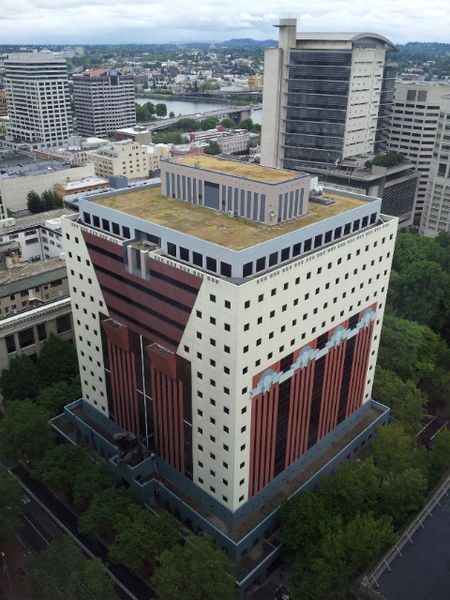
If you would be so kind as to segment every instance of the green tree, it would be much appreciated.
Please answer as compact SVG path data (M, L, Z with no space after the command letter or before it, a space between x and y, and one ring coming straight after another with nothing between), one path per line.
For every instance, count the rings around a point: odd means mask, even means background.
M47 411L52 416L60 413L65 405L69 404L82 396L79 376L78 376L69 381L60 381L40 390L35 402Z
M118 479L111 474L103 465L99 464L91 463L88 469L81 470L76 474L72 483L72 487L73 497L75 504L85 507L90 503L97 494L104 490L117 487L118 483Z
M287 553L291 557L300 556L303 558L315 551L316 545L320 539L323 526L330 517L325 505L324 499L321 495L306 490L296 495L292 498L281 505L280 510L280 519L281 525L280 538L283 543Z
M177 124L177 128L182 131L190 132L191 131L196 131L200 129L200 123L194 119L187 117L180 119Z
M376 370L373 389L373 398L381 403L391 407L391 413L394 418L398 419L408 433L415 433L420 429L425 413L424 409L427 399L426 395L416 387L414 383L410 380L405 382L395 373L377 366Z
M135 505L129 512L129 518L122 520L113 541L108 548L108 554L111 561L115 563L120 563L134 570L141 570L146 563L155 562L163 550L169 550L178 542L180 535L179 527L174 519L169 515L164 513L160 517L153 514L148 510Z
M235 121L232 119L227 117L221 120L219 124L226 128L235 128L237 125L236 121Z
M425 379L421 383L421 387L425 392L429 399L429 403L431 410L440 412L445 416L450 416L450 395L448 392L450 389L450 370L438 368Z
M22 496L22 488L20 482L13 476L6 472L0 472L0 543L4 542L14 535L21 527L21 517L23 510L23 504L21 500Z
M72 379L78 375L78 363L76 351L74 345L52 334L45 343L38 359L38 366L40 378L43 385L48 386L61 381L67 381Z
M410 233L401 233L397 236L395 250L393 261L393 269L400 273L412 263L420 261L428 261L435 262L444 267L446 263L445 254L443 247L437 240L429 237L415 235Z
M204 153L208 155L217 155L221 153L221 149L219 145L216 141L210 141L208 146L204 148Z
M380 475L371 458L362 461L344 462L338 466L334 474L323 478L320 483L319 490L329 514L340 514L344 520L348 520L357 512L365 513L369 510L375 510L379 494L379 483Z
M43 210L43 206L41 198L39 194L34 190L30 190L27 194L27 206L28 210L32 213L38 213Z
M419 468L408 468L403 471L389 475L381 488L382 495L381 500L382 511L392 516L396 526L400 526L411 513L417 511L424 505L427 488L427 480Z
M159 103L155 105L157 106L156 107L155 111L157 116L161 117L165 117L167 114L167 105L164 103Z
M450 430L446 429L442 429L436 436L434 439L431 455L431 465L430 467L432 483L436 483L439 479L450 467Z
M135 103L136 117L137 122L145 122L147 119L147 113L143 106L137 103Z
M384 319L380 345L378 363L382 368L394 371L404 380L411 378L416 382L429 375L440 365L447 366L449 361L449 351L444 341L428 327L413 321L386 314Z
M48 414L30 400L21 400L19 401L11 401L8 405L5 418L0 423L0 433L2 434L1 445L1 449L8 458L15 459L27 459L31 461L39 460L53 444L53 433L48 422Z
M211 129L216 128L219 122L218 118L214 116L208 116L201 122L201 126L203 130L207 130Z
M71 539L66 536L59 540L52 541L46 549L31 554L27 566L30 576L33 597L42 600L86 600L90 598L97 600L117 600L113 582L106 573L102 563L98 558L93 560L84 557L80 550Z
M71 493L74 481L78 474L90 468L92 462L86 453L78 447L66 444L62 444L49 449L41 459L37 463L35 467L35 472L38 479L45 485L57 491Z
M388 473L400 473L412 466L414 443L414 439L411 435L407 434L400 424L389 424L378 429L377 434L372 445L374 463L381 471L384 475Z
M32 399L39 393L40 383L39 371L37 366L27 355L22 355L11 360L9 368L2 371L0 378L0 387L3 398L6 405L10 402L16 400L22 400L27 398Z
M125 519L129 518L130 511L133 510L137 500L137 494L134 490L122 488L115 489L106 489L98 493L93 497L88 509L79 520L79 531L93 538L102 538L111 537L120 527L120 522Z
M421 324L432 325L438 316L439 309L445 297L450 292L450 276L436 263L429 261L416 261L406 266L397 278L391 280L389 291L389 301L393 303L397 316L416 321Z
M395 536L390 517L383 516L377 520L372 513L362 514L358 513L355 517L345 524L341 516L337 516L327 522L323 530L323 535L317 547L316 555L307 561L302 561L300 556L293 569L291 587L294 593L294 597L304 600L322 600L327 597L336 600L342 600L348 596L350 586L357 575L389 544L394 542Z
M247 129L248 131L252 131L254 126L253 122L251 118L245 118L239 123L239 127L243 129Z
M222 550L216 547L213 540L205 533L191 537L189 541L184 547L177 545L170 550L163 551L159 560L160 566L156 568L152 581L158 597L164 600L200 600L231 600L236 598L235 579L231 561Z
M43 210L50 210L63 207L63 201L61 197L57 193L52 190L45 190L42 194L41 198Z
M175 113L172 111L170 111L169 116L169 118L175 118Z

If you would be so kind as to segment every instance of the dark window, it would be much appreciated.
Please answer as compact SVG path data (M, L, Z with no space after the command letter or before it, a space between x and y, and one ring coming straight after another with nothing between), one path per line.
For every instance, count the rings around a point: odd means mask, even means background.
M199 253L194 251L193 254L193 264L200 267L203 267L203 256Z
M14 335L8 335L10 336L6 336L5 339L7 350L8 353L11 353L16 351L16 346L15 342Z
M281 261L284 261L289 259L290 252L290 248L284 248L281 252Z
M98 216L93 216L93 223L94 227L95 227L99 228L100 226L100 220Z
M104 219L102 219L102 228L107 231L109 232L110 230L110 225L108 220Z
M341 237L342 233L342 227L338 227L335 229L335 233L334 235L335 239L337 239Z
M45 323L40 323L39 325L38 323L37 330L39 342L47 339L46 328Z
M276 265L278 262L278 252L275 252L269 255L269 267L272 266ZM258 268L257 269L258 271Z
M23 330L18 333L18 336L20 348L24 348L31 345L35 343L35 339L33 330L32 328L28 328L28 329Z
M312 242L312 241L313 240L309 239L304 242L304 251L307 252L311 250Z
M167 250L168 254L172 256L176 256L176 245L172 244L173 243L168 243L167 246Z
M120 227L118 223L112 222L112 230L114 234L119 235L120 235Z
M325 235L325 243L328 243L332 241L332 231L327 231Z
M89 213L83 212L83 219L86 224L91 224L91 218Z
M256 264L256 272L258 272L264 269L265 268L266 258L264 257L260 257L262 258L257 259Z
M217 260L210 257L206 257L206 267L208 270L216 272L217 270Z
M243 269L243 277L247 277L253 274L253 263L251 262L248 263L244 264Z
M70 330L71 328L71 322L70 315L65 315L61 316L56 319L56 323L57 333L62 333Z
M301 243L298 243L293 246L293 256L298 256L301 252Z
M314 248L318 248L322 243L322 235L316 235L314 239Z
M122 226L123 237L130 239L131 238L130 233L130 229L128 227L124 226Z
M225 276L226 277L231 277L231 265L227 263L221 261L220 264L220 269L221 275Z
M180 259L184 260L185 261L189 261L189 250L186 248L180 246L179 250L180 254Z

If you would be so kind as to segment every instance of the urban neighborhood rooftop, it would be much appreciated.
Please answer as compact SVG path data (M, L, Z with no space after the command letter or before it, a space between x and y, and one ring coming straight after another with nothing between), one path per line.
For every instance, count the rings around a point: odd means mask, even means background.
M256 164L218 158L211 156L197 154L199 155L190 155L175 161L183 165L196 166L201 168L218 172L228 175L233 175L267 183L277 183L301 177L305 175L304 173L295 172L267 167Z
M363 205L365 201L343 194L331 193L327 189L327 196L335 198L335 203L328 206L316 203L309 202L308 213L304 216L276 225L270 225L241 218L231 217L221 212L161 196L161 188L157 186L150 188L91 200L98 204L204 240L234 250L238 251L347 211Z

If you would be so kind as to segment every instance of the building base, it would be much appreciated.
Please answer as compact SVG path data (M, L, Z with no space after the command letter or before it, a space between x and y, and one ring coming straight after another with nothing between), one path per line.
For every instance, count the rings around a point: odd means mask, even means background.
M156 455L152 455L133 466L119 462L117 448L113 440L113 435L123 430L85 401L81 399L66 406L62 414L52 419L51 424L64 440L75 445L87 445L103 459L115 475L120 477L142 493L142 502L153 512L168 511L178 520L185 533L207 531L235 562L237 585L242 596L251 588L264 582L279 563L281 550L276 534L279 527L278 510L282 502L305 490L314 489L322 477L329 474L344 460L354 458L370 440L379 426L387 423L389 418L389 408L370 400L343 422L231 516L225 511L222 515L208 495Z

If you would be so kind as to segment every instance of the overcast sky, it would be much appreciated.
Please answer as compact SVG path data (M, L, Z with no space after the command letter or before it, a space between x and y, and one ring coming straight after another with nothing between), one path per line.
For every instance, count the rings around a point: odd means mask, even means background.
M298 30L311 31L365 31L379 33L398 43L409 41L450 41L450 0L317 0L310 2L287 0L226 0L202 0L198 2L185 0L0 0L0 43L24 44L29 43L65 43L69 44L110 43L156 43L190 41L221 41L232 38L249 37L257 39L277 38L277 32L272 26L281 17L298 18Z

